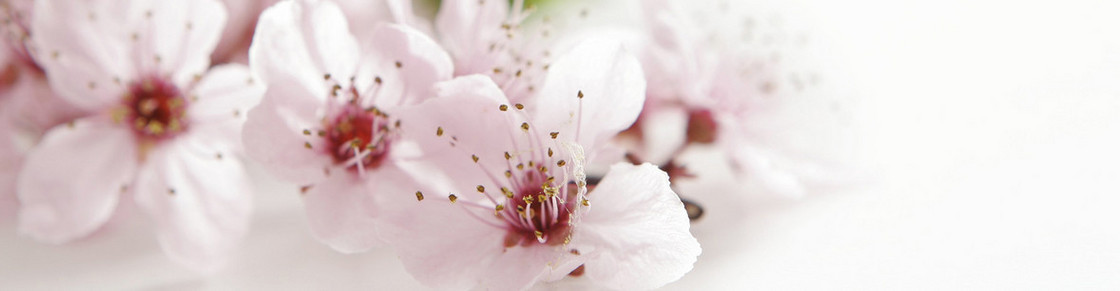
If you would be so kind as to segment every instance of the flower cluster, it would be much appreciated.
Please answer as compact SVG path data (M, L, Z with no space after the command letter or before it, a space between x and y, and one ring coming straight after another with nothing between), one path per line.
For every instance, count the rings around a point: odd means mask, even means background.
M521 289L577 275L609 289L651 289L673 282L691 270L702 249L689 230L691 214L669 183L690 174L674 160L687 145L719 144L746 175L763 177L775 187L798 193L797 180L773 168L766 154L753 144L756 113L773 105L783 89L777 64L741 46L709 43L703 27L673 1L629 3L645 9L612 9L580 2L579 9L528 7L520 0L442 0L438 4L396 0L226 0L13 0L0 3L4 23L0 62L0 211L13 214L23 234L46 243L67 243L97 231L126 206L139 208L152 221L162 250L175 262L200 271L216 271L237 247L248 228L253 187L246 173L246 163L260 164L277 180L298 185L312 232L321 242L345 254L381 247L394 249L410 273L422 283L441 289ZM434 6L434 16L419 11L425 4Z

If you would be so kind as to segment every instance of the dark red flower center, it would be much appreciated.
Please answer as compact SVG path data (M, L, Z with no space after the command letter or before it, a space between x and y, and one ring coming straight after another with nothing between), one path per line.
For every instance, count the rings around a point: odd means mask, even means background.
M391 145L393 127L391 127L389 117L375 108L363 109L348 103L327 127L326 138L329 146L329 150L336 163L347 164L349 169L356 169L359 164L365 168L378 168L387 155Z
M550 245L558 245L563 243L568 236L570 228L569 221L576 202L575 185L566 185L549 177L537 170L529 170L523 172L520 178L520 183L514 184L516 189L506 193L508 203L511 207L504 209L502 215L509 215L517 219L507 221L510 227L505 240L506 247L511 247L517 245L529 245L535 243L544 243Z
M129 84L128 90L123 99L125 110L124 115L116 118L122 118L131 124L134 131L138 136L153 139L161 139L171 137L184 131L187 127L186 110L188 101L177 87L164 79L156 77L149 77Z

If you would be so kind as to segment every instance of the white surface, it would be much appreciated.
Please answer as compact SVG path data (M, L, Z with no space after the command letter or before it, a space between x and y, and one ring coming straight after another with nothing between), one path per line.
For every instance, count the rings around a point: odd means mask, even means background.
M844 191L814 195L796 201L750 197L731 199L740 203L708 203L705 220L692 225L705 250L694 271L667 290L738 289L1120 289L1120 138L1120 22L1113 2L934 1L909 5L894 1L805 1L803 14L814 22L816 45L828 45L835 63L824 72L846 101L840 105L860 139L861 153L876 182ZM16 235L11 221L0 222L0 289L324 289L413 289L417 287L387 249L360 255L340 255L313 240L306 227L295 187L263 183L257 198L257 211L250 237L227 270L206 278L168 263L144 225L120 223L86 240L66 246L41 245ZM717 192L692 185L681 185L691 193Z

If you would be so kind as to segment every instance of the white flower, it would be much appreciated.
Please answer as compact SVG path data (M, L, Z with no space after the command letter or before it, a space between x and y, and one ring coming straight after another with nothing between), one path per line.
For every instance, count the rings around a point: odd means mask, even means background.
M88 234L106 222L122 199L134 198L136 203L155 220L159 241L166 254L177 262L201 271L212 270L221 264L246 231L250 209L250 185L240 160L240 129L246 109L257 101L263 90L243 66L232 65L209 68L209 58L227 18L223 6L215 0L156 1L80 1L48 0L36 2L32 31L40 59L51 85L61 97L93 115L51 129L30 153L18 178L18 194L21 202L20 231L42 241L61 244Z
M606 287L623 290L656 288L687 274L701 249L689 232L689 221L682 204L670 187L667 175L651 165L616 165L593 191L586 183L583 165L593 158L584 154L585 148L592 152L634 121L644 98L644 81L636 59L624 52L617 43L588 40L557 61L541 89L541 96L523 104L509 100L490 78L475 74L439 84L439 96L414 108L430 117L402 125L402 139L414 141L424 149L421 159L434 166L418 184L417 207L400 206L394 214L385 236L397 250L406 268L420 281L437 288L456 289L480 288L499 290L526 289L536 283L583 275Z
M263 102L250 111L244 134L249 155L267 166L270 171L285 180L304 186L304 204L312 230L321 241L342 252L364 251L379 242L380 209L392 204L393 199L409 199L408 196L390 195L397 186L410 180L413 174L406 164L415 153L415 146L399 141L399 125L424 116L410 115L404 109L432 96L432 87L436 82L450 79L452 69L449 57L436 43L421 33L406 26L384 23L371 30L366 42L361 43L350 33L346 18L338 6L329 1L282 1L263 12L250 53L250 64L268 86Z

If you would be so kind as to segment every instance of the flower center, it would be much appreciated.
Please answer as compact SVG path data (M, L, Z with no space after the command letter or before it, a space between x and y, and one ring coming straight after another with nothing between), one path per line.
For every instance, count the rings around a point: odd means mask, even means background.
M128 91L123 98L125 111L123 116L117 116L118 120L123 119L131 123L134 131L140 137L152 139L161 139L171 137L185 130L187 125L185 113L187 100L176 86L163 79L154 77L148 77L128 85Z
M390 126L389 116L375 108L363 109L351 103L344 105L341 111L327 127L326 138L329 146L329 150L336 163L343 164L348 164L348 169L358 170L359 166L363 168L378 168L389 151L394 130Z
M699 109L697 110L692 110L689 112L687 124L687 141L689 142L701 144L711 144L716 140L718 131L718 125L711 111L706 109Z
M510 175L510 183L515 190L502 189L506 197L506 205L511 205L499 211L509 226L505 241L505 246L510 247L518 245L527 246L534 242L543 244L554 245L562 244L568 236L570 228L569 219L574 207L573 201L575 197L574 187L570 187L565 183L559 181L554 177L548 176L538 168L524 171L519 175Z

